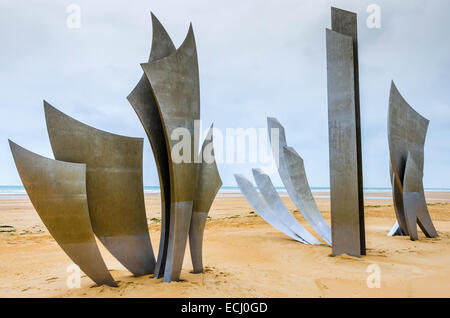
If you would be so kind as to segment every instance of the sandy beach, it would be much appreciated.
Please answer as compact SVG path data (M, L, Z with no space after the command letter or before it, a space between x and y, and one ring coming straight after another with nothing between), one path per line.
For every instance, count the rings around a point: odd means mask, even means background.
M347 256L331 257L331 248L327 246L307 246L294 241L274 229L257 216L244 198L238 193L219 194L214 203L206 226L204 245L205 274L191 274L192 267L188 247L186 254L180 282L163 283L161 279L153 279L152 275L134 277L99 244L104 258L114 277L119 283L119 288L98 287L86 276L82 277L81 288L69 289L66 284L68 275L67 266L72 263L48 233L28 199L20 196L0 197L0 297L450 297L450 192L430 192L426 194L431 215L439 234L437 239L427 239L420 230L420 241L413 242L407 237L386 237L395 220L394 211L390 194L382 192L366 192L366 235L368 255L360 259ZM147 194L146 199L146 210L153 247L156 253L159 243L160 202L157 194ZM367 279L370 274L366 269L374 263L381 269L381 288L368 288ZM328 222L330 222L328 193L315 193L319 207ZM287 196L282 199L295 216L306 228L310 228Z

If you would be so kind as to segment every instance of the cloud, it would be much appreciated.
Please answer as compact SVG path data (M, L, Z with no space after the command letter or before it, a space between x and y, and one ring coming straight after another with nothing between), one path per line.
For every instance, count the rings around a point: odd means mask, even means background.
M214 126L223 129L230 127L266 127L266 116L276 116L285 127L288 141L304 159L310 183L314 186L328 186L329 180L326 75L325 29L330 26L330 5L358 12L364 173L365 186L388 186L387 110L390 80L394 79L405 98L431 122L426 148L425 183L427 187L448 187L448 176L450 120L449 64L450 48L447 38L450 22L446 17L450 4L447 0L417 1L376 1L381 7L382 29L367 29L365 22L368 15L366 8L373 0L313 1L284 0L210 1L133 1L132 5L121 1L47 1L3 0L0 5L0 19L5 27L0 29L2 71L0 75L0 184L20 184L7 144L7 137L42 155L52 156L43 115L42 99L47 100L61 110L87 124L118 134L145 137L144 132L126 97L142 74L139 64L147 59L151 40L150 10L157 15L177 45L185 38L189 22L193 22L199 57L201 92L201 109L204 128L214 121ZM235 185L232 173L243 173L250 177L251 164L220 164L219 168L225 185ZM156 186L158 180L150 147L146 141L144 155L144 183ZM74 2L81 6L81 29L66 28L66 6ZM276 184L281 185L279 178L273 178Z

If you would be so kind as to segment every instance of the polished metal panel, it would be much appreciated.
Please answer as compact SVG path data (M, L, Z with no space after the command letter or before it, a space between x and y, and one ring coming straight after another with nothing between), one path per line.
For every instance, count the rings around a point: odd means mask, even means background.
M164 282L178 281L180 276L187 242L188 234L191 222L193 203L193 201L187 201L183 202L171 202L170 216L171 220L170 224L168 253L167 256L164 274Z
M269 176L260 169L252 169L253 175L257 185L264 199L269 206L272 211L274 212L281 222L291 230L298 236L302 238L307 244L317 245L322 243L300 224L294 216L290 212L284 204L274 186Z
M428 210L424 192L422 191L420 192L419 193L418 202L419 208L417 214L417 222L420 228L425 235L429 238L433 238L438 237L438 234L435 228Z
M403 186L403 200L406 213L408 229L409 234L412 240L417 240L418 238L416 223L417 222L424 233L428 237L437 237L438 235L432 221L427 208L422 181L423 179L423 172L417 167L411 154L409 152L405 170Z
M255 210L266 222L279 231L285 234L295 240L302 243L307 244L307 242L303 239L294 233L291 229L281 222L279 216L273 211L269 207L260 196L251 182L242 175L238 174L234 174L237 183L243 194L249 203Z
M408 155L406 164L404 176L403 189L403 198L404 208L406 212L406 223L408 231L410 238L414 241L418 240L417 226L417 222L418 210L422 208L420 201L420 193L423 192L422 183L423 175L418 169L410 153L409 155Z
M291 171L288 170L288 164L283 147L287 146L284 127L280 124L278 120L274 118L268 117L267 120L269 137L272 148L272 153L277 164L279 175L290 197L299 211L308 223L325 242L331 245L331 229L314 203L310 202L307 193L310 192L309 185L299 178L292 178L291 173L295 172L295 169L301 168L301 166L295 168ZM272 140L272 129L278 129L278 140ZM304 171L300 173L306 177L306 175ZM306 203L302 200L307 198ZM303 187L307 185L307 189Z
M395 174L392 170L392 167L390 163L390 167L392 174L391 178L392 192L392 196L394 205L394 209L396 216L397 221L396 221L400 231L397 231L397 234L402 235L408 235L408 232L406 222L406 217L404 209L403 198L403 193L402 184L395 181L396 179Z
M423 171L424 165L424 146L429 125L429 121L414 110L404 99L400 94L394 83L392 81L391 86L389 102L388 127L388 138L390 150L391 168L395 179L401 190L403 181L408 154L409 153L420 171Z
M202 162L197 164L197 172L196 191L194 199L192 219L191 221L189 233L189 238L191 257L194 269L194 273L202 273L203 271L202 251L203 241L203 237L207 216L216 195L222 185L222 181L219 174L214 156L213 141L213 126L211 126L205 139L202 146L201 153ZM205 154L207 154L207 160L215 160L211 162L205 161Z
M156 102L150 83L144 73L137 85L127 98L138 116L150 142L153 152L156 165L158 172L161 194L161 230L159 250L154 273L154 277L158 278L163 277L168 245L168 238L170 222L170 183L169 162L166 143L163 126ZM151 13L153 29L153 34L151 52L149 62L163 58L170 55L176 50L174 45L168 34L157 18Z
M171 210L170 215L170 227L168 247L164 276L164 281L178 280L184 256L192 211L196 178L196 167L194 163L194 120L200 119L200 102L199 79L197 53L192 24L183 43L174 53L164 58L142 64L144 72L151 85L162 121L169 161ZM191 160L180 162L174 161L171 150L180 140L173 140L172 135L180 127L188 130L190 134L190 148L182 151L189 151ZM187 221L187 229L183 226Z
M54 155L57 160L86 164L86 185L89 210L93 231L109 251L131 272L136 276L153 273L155 265L155 260L150 240L145 210L143 187L142 164L142 157L143 139L120 136L99 130L84 124L64 114L44 101L45 114L49 136Z
M303 208L308 211L310 211L310 215L316 215L315 224L324 231L329 227L322 215L312 194L307 178L303 160L297 152L291 147L284 146L282 149L286 164L286 168L290 176L291 181L294 187L294 189L302 203ZM323 238L328 245L332 245L332 241L330 237L324 235ZM327 234L331 234L328 231Z
M352 37L327 29L326 34L327 51L328 105L330 175L330 184L333 255L346 254L358 257L365 254L364 234L363 230L360 225L360 188L362 184L358 176L358 149L356 121L355 90L355 73L353 41Z
M359 218L360 234L361 254L366 255L365 238L364 201L363 182L361 132L360 113L359 65L358 44L357 17L356 13L333 7L331 9L331 16L332 30L341 34L352 37L353 45L353 70L354 74L353 78L354 88L355 118L356 140L356 157L357 161L358 183Z
M97 245L90 221L86 191L86 166L82 164L63 162L42 157L19 146L13 142L9 141L10 146L18 172L29 197L40 218L53 237L64 251L80 269L98 285L118 286L109 272L104 262Z
M410 235L411 239L416 239L416 233L409 233L408 222L417 213L417 223L427 237L434 237L438 236L428 211L423 188L424 148L429 122L429 121L414 110L405 100L400 94L394 83L392 81L389 102L388 127L388 136L390 155L391 182L392 184L394 204L397 220L402 233L405 235ZM410 169L410 175L415 176L405 179L408 164ZM406 184L410 189L412 184L417 191L406 190ZM408 198L408 202L404 201Z
M189 232L189 238L190 250L194 273L203 273L203 238L206 221L208 216L208 212L193 212L192 215Z
M398 221L396 221L396 222L390 231L387 235L388 236L400 236L404 235L401 230L399 226Z

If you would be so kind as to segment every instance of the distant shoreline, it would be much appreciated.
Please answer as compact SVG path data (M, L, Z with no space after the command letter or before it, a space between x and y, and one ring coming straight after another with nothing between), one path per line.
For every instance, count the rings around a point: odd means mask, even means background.
M5 195L26 195L26 192L23 186L0 186L0 196ZM391 188L387 187L368 187L363 189L365 193L392 192ZM223 186L219 191L219 193L229 193L231 194L240 193L239 187ZM152 193L159 194L160 190L159 186L144 186L144 193L148 194ZM450 192L450 188L425 188L425 192L433 193L438 192L446 193ZM311 187L311 191L315 194L316 193L329 193L330 190L329 187ZM282 194L287 192L284 187L275 187L278 193Z
M364 190L364 196L365 200L392 200L392 194L390 189L369 188ZM450 202L450 189L426 189L425 192L427 201L438 202L436 201L446 202ZM28 199L28 196L23 188L10 192L6 192L5 189L0 186L0 200ZM224 198L239 198L243 196L238 187L234 188L228 187L229 188L219 190L217 197ZM330 194L329 189L323 188L313 188L312 192L315 199L330 199ZM150 198L159 197L160 195L159 187L151 187L151 189L144 189L144 194L146 198ZM288 198L289 196L286 190L282 188L277 188L280 198Z

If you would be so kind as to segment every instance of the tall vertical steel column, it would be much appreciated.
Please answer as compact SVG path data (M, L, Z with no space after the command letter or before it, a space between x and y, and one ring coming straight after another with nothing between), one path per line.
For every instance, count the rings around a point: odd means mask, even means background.
M327 43L328 107L329 131L330 178L333 255L346 254L357 256L366 255L365 239L363 193L361 141L358 62L357 23L357 14L332 7L332 30L326 29Z

